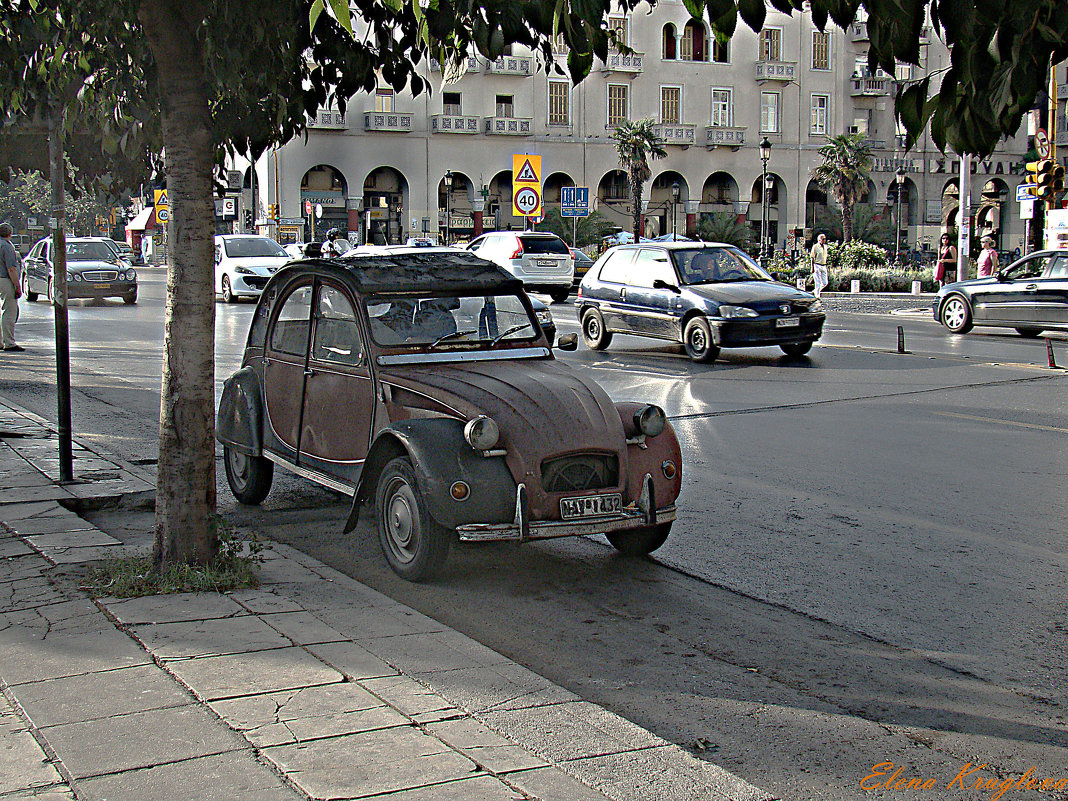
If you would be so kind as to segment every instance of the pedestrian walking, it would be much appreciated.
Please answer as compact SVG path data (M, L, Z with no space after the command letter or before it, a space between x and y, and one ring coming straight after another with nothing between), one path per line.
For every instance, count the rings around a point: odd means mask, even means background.
M943 233L941 236L938 257L935 268L934 277L940 288L957 280L957 249L952 243L949 233Z
M342 255L341 246L336 240L339 238L339 231L336 229L331 229L327 235L327 239L322 245L322 257L327 258L336 257Z
M821 297L822 290L829 282L829 277L827 265L828 261L828 251L826 234L820 233L810 252L812 273L814 284L814 293L817 298Z
M21 265L19 256L11 240L13 233L12 226L4 222L0 227L0 335L4 351L19 352L25 350L16 343L14 336L15 325L19 315L18 300L21 296Z
M983 248L978 259L978 269L977 273L978 277L986 277L993 276L998 270L999 266L998 259L998 255L994 247L994 240L989 237L983 237L982 242Z

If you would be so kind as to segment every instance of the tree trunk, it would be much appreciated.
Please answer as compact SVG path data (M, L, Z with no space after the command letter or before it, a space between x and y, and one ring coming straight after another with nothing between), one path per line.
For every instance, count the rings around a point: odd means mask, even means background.
M202 4L193 0L143 0L138 13L158 69L162 101L162 121L170 217L166 259L168 271L156 507L154 559L157 565L172 563L204 564L217 554L217 539L212 520L217 505L214 454L214 294L212 173L214 152L203 46L196 33L204 16Z
M632 219L634 242L637 243L641 240L641 223L642 215L641 202L642 182L638 177L637 170L631 166L629 173L631 190L632 210Z
M842 204L843 234L843 241L847 243L853 240L853 204L845 200Z

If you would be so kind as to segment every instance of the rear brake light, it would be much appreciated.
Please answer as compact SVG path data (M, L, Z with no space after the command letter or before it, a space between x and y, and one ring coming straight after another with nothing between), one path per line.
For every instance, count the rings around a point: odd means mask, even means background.
M512 259L517 259L522 257L523 251L523 246L521 241L520 241L517 248L510 257Z
M580 284L577 291L577 297L579 298L583 297L583 290L581 284Z

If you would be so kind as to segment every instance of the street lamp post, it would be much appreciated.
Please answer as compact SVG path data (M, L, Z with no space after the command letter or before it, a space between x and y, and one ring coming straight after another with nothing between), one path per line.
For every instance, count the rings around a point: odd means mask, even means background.
M443 178L445 189L445 229L442 244L448 247L451 221L450 217L451 215L450 202L454 176L451 170L447 170Z
M677 181L672 184L671 190L672 194L672 241L675 241L677 236L676 232L677 216L677 206L680 196L680 186Z
M761 217L759 262L762 267L766 267L767 251L768 205L767 178L768 180L767 166L772 146L770 140L765 136L759 144L760 157L762 162L761 197Z
M897 213L896 217L897 225L895 233L896 264L899 268L902 262L901 259L901 196L903 191L906 174L903 167L899 167L896 172L896 197Z

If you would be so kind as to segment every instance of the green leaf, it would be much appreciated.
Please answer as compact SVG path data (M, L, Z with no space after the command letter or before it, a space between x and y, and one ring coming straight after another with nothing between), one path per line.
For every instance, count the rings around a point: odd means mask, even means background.
M754 31L759 31L763 28L766 17L766 6L764 0L738 0L738 10L744 22Z
M324 0L314 0L309 10L309 30L314 30L317 20L324 10Z
M335 17L341 26L351 35L353 32L350 7L347 0L330 0L330 5Z

